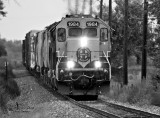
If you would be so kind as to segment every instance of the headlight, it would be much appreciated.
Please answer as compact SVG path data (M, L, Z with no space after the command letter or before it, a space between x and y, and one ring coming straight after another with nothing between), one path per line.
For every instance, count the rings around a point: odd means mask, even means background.
M101 66L101 62L99 61L95 61L95 68L100 68Z
M82 47L86 47L87 45L87 37L82 37L80 40L80 46Z
M74 61L68 61L67 64L67 68L69 68L70 69L74 67L75 65Z

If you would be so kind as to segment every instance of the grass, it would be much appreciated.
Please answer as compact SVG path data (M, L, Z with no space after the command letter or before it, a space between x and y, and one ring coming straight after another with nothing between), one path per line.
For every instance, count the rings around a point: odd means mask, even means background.
M148 61L147 72L147 76L146 81L141 81L141 67L140 65L136 65L135 60L131 59L130 60L128 70L128 85L120 85L123 83L123 79L122 75L123 73L123 69L118 72L115 71L114 73L116 73L114 77L113 82L111 82L110 92L107 95L107 97L109 97L114 100L126 103L141 105L153 105L160 106L160 74L158 77L157 74L159 70L153 66L151 61Z
M117 86L112 86L111 89L112 93L111 91L108 96L113 99L121 102L133 104L150 104L152 99L151 94L152 92L153 94L153 87L151 83L152 82L147 81L143 83L139 83L135 85L129 86L125 86L121 87Z
M3 113L7 113L7 107L6 105L8 101L14 99L18 96L20 95L20 90L15 80L13 79L15 76L12 71L13 68L10 62L9 61L7 68L8 66L7 73L7 80L6 77L6 68L5 63L7 60L7 58L5 57L1 57L0 60L0 71L1 69L0 74L0 108L2 109Z

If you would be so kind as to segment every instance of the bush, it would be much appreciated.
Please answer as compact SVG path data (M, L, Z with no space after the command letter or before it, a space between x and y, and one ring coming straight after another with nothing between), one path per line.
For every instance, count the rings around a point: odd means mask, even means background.
M14 78L15 76L13 72L13 66L11 65L11 61L7 60L7 58L5 57L1 57L0 60L0 70L2 70L0 74L1 77L5 78L6 76L6 68L5 64L6 60L8 64L7 67L7 77L10 78Z
M153 94L152 92L152 97L151 104L154 105L159 106L160 108L160 99L159 99L160 97L160 93L158 92L154 92Z
M7 76L7 80L6 77L6 71L5 62L8 60L4 57L2 58L0 58L0 69L2 70L0 74L0 108L2 109L3 113L7 113L7 105L6 107L7 102L11 99L15 99L16 97L20 95L20 90L16 82L13 78L14 76L15 78L15 76L12 71L12 67L9 61L7 72L8 73Z
M7 113L7 105L6 107L7 102L11 99L12 100L19 96L20 96L20 90L15 80L11 78L10 78L7 80L1 77L0 80L0 108L2 109L3 113Z
M159 73L155 75L152 79L153 86L154 88L154 92L152 94L152 99L151 104L155 105L160 107L160 98L159 100L160 96L160 77Z
M117 86L114 86L112 89L111 87L112 91L109 95L109 97L118 101L123 102L129 103L132 104L142 104L140 105L150 104L152 99L151 93L152 95L153 91L153 87L151 81L148 81L148 80L144 83L140 83L136 85L130 86L125 86L121 88Z

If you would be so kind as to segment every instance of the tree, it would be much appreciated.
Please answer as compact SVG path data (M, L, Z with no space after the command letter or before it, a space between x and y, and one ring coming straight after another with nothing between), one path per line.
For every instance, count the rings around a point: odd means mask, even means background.
M136 58L137 56L137 64L141 63L140 62L141 56L142 32L142 28L143 24L142 20L143 8L142 0L131 0L129 1L128 16L128 36L128 54L129 56L134 55ZM121 53L123 50L124 30L124 7L124 0L115 0L115 2L117 5L115 8L115 12L113 12L112 25L112 27L115 31L112 44L112 57L116 57L119 58L122 53Z
M0 16L6 17L4 16L6 16L6 12L2 10L4 9L4 7L3 2L4 1L0 0Z
M0 58L2 56L6 56L7 54L7 52L4 45L5 41L5 40L0 39Z
M160 26L159 28L160 22L160 11L159 13L160 9L160 1L158 0L150 0L149 4L150 2L149 7L150 15L155 17L157 20L158 25L157 26L155 30L155 31L158 35L160 31ZM153 61L156 67L160 68L160 59L159 61L160 55L160 38L159 36L155 38L153 42L152 40L152 45L153 45L150 51L150 55L153 57Z
M0 58L2 56L6 56L7 54L7 53L5 49L4 42L5 41L0 39ZM3 1L1 0L0 1L0 16L3 16L3 18L6 14L7 13L3 11L4 7L3 5Z
M159 13L160 9L160 1L158 0L148 0L150 1L149 4L150 2L149 7L150 14L155 16L157 18L158 22L159 25L160 23L160 11Z

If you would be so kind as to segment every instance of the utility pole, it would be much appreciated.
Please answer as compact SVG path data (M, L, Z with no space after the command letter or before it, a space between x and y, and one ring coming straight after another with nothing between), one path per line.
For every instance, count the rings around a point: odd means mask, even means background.
M147 0L144 0L144 9L143 24L143 39L142 54L142 79L146 79L146 66L147 60L146 62L147 58L146 50L147 48L147 29L148 25L147 27L148 19L148 4Z
M125 24L124 31L124 46L123 50L124 48L123 62L123 67L124 81L123 80L124 85L127 85L128 83L128 68L127 55L128 57L127 52L127 47L128 35L128 31L127 33L128 29L128 0L125 0L125 16L124 20Z
M111 25L112 19L112 0L109 0L109 25L111 28L112 23Z
M103 11L102 6L103 8L103 0L100 0L100 17L102 20L102 15Z
M109 0L109 22L110 30L111 34L110 32L110 38L111 40L110 39L112 45L112 28L111 30L112 26L112 0ZM110 62L111 64L111 59ZM112 47L111 46L111 48L112 48Z

